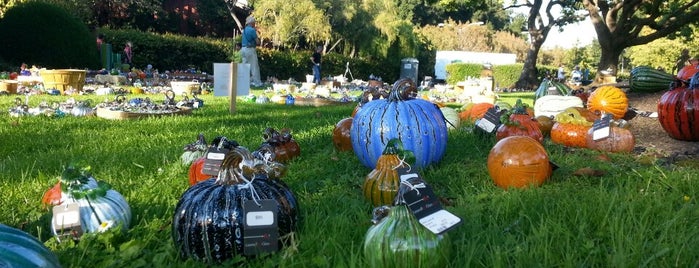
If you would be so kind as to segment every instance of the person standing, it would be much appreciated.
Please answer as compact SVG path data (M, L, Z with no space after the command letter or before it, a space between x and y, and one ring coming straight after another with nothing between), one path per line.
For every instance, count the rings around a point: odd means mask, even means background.
M560 64L558 69L557 76L557 81L560 82L565 82L565 70L563 64Z
M242 36L242 46L241 50L242 62L244 64L250 64L251 80L251 85L257 87L262 86L261 80L257 53L255 48L260 44L260 40L256 28L256 19L251 15L246 18L246 25L243 31Z
M130 41L126 43L126 44L123 51L124 53L124 63L126 63L130 65L132 65L133 51L132 44Z
M312 68L314 79L313 77L313 81L316 85L321 83L321 55L323 47L321 46L317 46L311 58L310 58L313 65Z

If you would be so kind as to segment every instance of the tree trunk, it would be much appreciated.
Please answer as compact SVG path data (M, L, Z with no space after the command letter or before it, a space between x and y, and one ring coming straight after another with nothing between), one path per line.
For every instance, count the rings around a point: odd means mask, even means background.
M519 90L531 90L537 87L539 83L537 75L538 73L536 66L536 62L538 57L540 46L536 46L532 44L527 52L527 56L524 63L522 71L519 78L513 87Z

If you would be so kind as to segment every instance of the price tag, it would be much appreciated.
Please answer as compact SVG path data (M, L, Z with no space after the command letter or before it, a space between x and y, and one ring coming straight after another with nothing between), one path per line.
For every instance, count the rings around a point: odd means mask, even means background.
M443 209L439 200L429 185L416 173L400 174L407 169L398 169L397 171L402 180L401 184L410 184L412 189L403 193L403 197L408 207L422 225L435 234L441 234L456 227L462 223L461 218ZM402 178L408 178L405 180Z
M226 154L230 151L224 148L210 147L206 153L206 158L202 167L202 173L213 176L217 176L221 165Z
M277 201L269 199L263 199L256 202L252 200L245 200L243 204L244 215L243 248L244 255L257 255L264 253L275 252L279 250L278 239L277 211L278 211Z
M497 107L490 107L486 112L483 117L475 125L488 133L493 133L501 123L500 121L500 117L502 113Z
M611 114L606 114L601 118L596 120L593 124L593 140L597 141L605 138L609 137L610 133L610 123L612 118Z
M75 239L79 238L83 233L81 226L80 219L80 205L77 203L69 203L71 204L58 205L53 207L52 211L53 215L52 220L52 224L57 236L57 240L71 237Z

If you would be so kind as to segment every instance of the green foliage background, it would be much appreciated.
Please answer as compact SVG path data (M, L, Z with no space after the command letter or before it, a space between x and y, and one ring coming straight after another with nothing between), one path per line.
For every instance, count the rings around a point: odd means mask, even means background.
M90 68L97 68L99 64L98 55L94 37L83 23L64 9L49 3L37 1L32 1L18 4L8 10L0 22L0 34L3 40L0 44L0 56L7 64L17 66L24 62L55 69L75 68L79 69Z

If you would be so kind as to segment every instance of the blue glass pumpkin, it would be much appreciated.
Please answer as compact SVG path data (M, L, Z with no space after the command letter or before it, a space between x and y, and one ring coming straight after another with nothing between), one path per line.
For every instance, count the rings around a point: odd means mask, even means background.
M422 167L437 163L441 160L446 150L447 138L447 128L444 116L437 105L426 100L416 99L417 89L413 81L406 78L395 82L388 98L369 101L355 114L350 133L353 151L363 165L373 169L387 144L391 139L398 138L403 144L405 149L413 152L415 156L415 166Z

